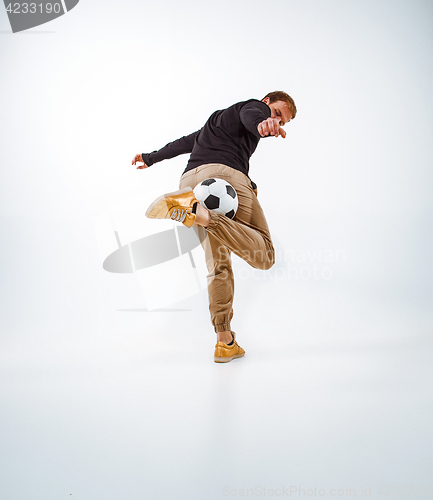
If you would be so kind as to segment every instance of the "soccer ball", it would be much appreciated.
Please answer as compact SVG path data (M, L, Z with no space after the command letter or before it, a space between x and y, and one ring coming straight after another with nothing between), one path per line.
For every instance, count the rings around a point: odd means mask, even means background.
M238 198L235 189L227 181L217 178L210 178L203 181L194 188L194 195L199 202L208 209L226 216L232 219L235 215L238 207Z

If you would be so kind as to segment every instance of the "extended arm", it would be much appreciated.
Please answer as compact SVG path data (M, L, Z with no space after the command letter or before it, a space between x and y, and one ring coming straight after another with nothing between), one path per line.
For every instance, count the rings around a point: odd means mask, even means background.
M272 115L269 107L264 102L258 101L253 101L248 103L243 106L240 112L240 117L241 121L248 131L254 134L258 138L262 137L258 130L258 125Z
M133 164L138 161L143 161L147 167L163 160L172 158L182 154L191 153L193 148L195 139L200 131L197 131L189 135L181 138L169 143L159 150L154 151L148 154L144 153L135 157L133 161ZM137 168L143 168L142 166Z

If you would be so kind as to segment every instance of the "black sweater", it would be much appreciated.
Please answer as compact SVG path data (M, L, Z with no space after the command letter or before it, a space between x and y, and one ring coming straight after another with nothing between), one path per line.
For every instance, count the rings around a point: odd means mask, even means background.
M257 129L258 124L271 116L270 108L264 103L255 99L237 103L224 110L217 111L212 114L202 129L168 144L159 150L148 154L142 154L143 162L149 166L161 161L186 153L191 153L185 172L204 164L211 163L220 163L241 171L247 175L249 171L249 159L254 152L261 137Z

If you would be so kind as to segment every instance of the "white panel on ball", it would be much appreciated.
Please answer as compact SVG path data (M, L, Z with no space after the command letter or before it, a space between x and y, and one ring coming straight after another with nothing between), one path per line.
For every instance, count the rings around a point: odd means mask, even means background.
M233 206L233 198L232 198L228 195L224 195L220 200L220 208L223 214L224 214L232 210Z
M209 192L214 195L220 198L226 195L227 194L225 181L221 181L221 179L215 179L218 181L208 186L210 187L209 188Z
M207 197L208 193L208 186L203 185L199 184L194 189L194 194L197 199L201 202Z

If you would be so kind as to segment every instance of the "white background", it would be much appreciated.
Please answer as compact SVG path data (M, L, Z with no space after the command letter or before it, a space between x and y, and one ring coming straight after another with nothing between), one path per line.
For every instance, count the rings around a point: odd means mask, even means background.
M222 498L255 488L324 488L331 499L331 489L372 488L372 498L380 498L378 487L431 487L431 464L432 234L432 91L433 4L426 0L292 0L278 1L162 2L82 0L69 14L26 32L11 34L5 9L0 8L0 103L1 345L2 442L1 497L7 499L60 499ZM166 192L175 189L188 157L181 157L138 172L130 163L136 153L149 152L199 128L213 111L252 97L260 99L271 90L285 90L295 99L299 115L286 127L287 137L262 141L252 159L250 173L256 183L279 256L274 270L253 275L238 259L234 327L246 358L223 366L212 363L214 339L204 293L164 311L148 313L135 276L104 273L98 254L94 223L99 212L150 188Z

